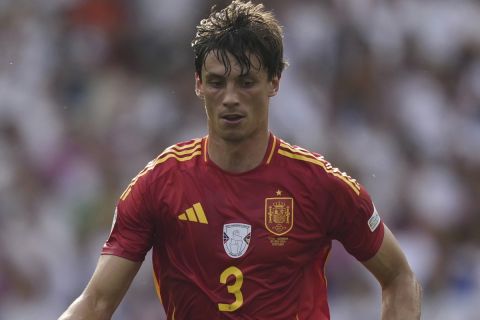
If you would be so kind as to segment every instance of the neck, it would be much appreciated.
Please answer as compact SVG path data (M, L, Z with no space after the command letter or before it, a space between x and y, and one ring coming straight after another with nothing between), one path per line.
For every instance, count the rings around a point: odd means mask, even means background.
M269 140L269 132L267 130L246 139L238 141L231 141L223 139L214 135L209 135L208 140L208 154L211 161L212 161L223 170L233 173L242 173L253 169L260 165L264 158Z

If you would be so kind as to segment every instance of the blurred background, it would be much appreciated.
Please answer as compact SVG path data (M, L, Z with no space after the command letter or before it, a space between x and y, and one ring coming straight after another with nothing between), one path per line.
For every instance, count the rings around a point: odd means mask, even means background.
M166 147L184 139L206 135L202 103L194 96L193 59L190 45L195 26L215 2L222 8L227 1L169 0L42 0L0 0L0 320L56 319L86 285L108 234L116 201L132 177ZM480 2L472 0L349 0L301 0L293 1L264 1L285 27L285 54L291 66L284 72L279 95L272 99L271 131L286 140L318 152L366 185L385 221L396 234L424 289L423 319L478 319L480 294ZM339 246L335 245L327 268L332 319L379 319L380 291L374 279ZM149 256L113 319L165 319L153 285Z

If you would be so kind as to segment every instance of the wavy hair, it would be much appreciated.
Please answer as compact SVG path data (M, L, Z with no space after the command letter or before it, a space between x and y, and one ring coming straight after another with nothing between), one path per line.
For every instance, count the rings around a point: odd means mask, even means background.
M191 44L194 52L195 71L200 75L207 56L212 51L223 64L228 75L231 70L231 63L226 54L230 53L237 61L242 75L247 74L252 67L251 59L252 55L257 57L261 64L259 68L265 68L270 80L276 76L280 77L287 64L283 57L283 33L282 28L271 11L265 11L263 4L256 5L251 2L244 2L240 0L234 0L228 6L221 10L212 7L210 15L205 19L201 20L196 29L196 34Z

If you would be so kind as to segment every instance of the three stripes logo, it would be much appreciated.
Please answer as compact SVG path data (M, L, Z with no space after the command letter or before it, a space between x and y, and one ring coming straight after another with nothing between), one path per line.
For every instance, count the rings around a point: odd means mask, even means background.
M329 162L324 159L324 157L304 149L297 146L293 146L283 141L282 141L278 150L278 154L290 158L298 160L304 161L315 164L323 168L325 172L334 176L340 179L344 182L358 195L360 195L360 184L354 179L349 176L344 172L342 172L337 168L333 167Z
M204 224L208 224L208 222L204 211L200 203L194 203L192 207L188 208L185 213L181 213L178 217L178 219L183 221L198 222Z

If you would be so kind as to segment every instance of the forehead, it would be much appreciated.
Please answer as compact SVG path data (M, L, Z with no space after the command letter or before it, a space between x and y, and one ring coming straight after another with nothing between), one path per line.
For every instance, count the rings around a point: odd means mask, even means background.
M218 51L211 51L206 55L205 62L203 66L203 70L206 75L211 74L231 76L237 76L241 75L241 66L234 56L231 53L227 52L225 57L227 61L223 61L222 57ZM251 66L248 74L256 74L267 73L262 67L259 58L253 54L249 56ZM228 65L230 66L228 69Z

